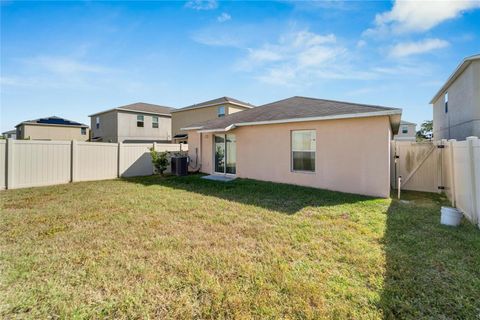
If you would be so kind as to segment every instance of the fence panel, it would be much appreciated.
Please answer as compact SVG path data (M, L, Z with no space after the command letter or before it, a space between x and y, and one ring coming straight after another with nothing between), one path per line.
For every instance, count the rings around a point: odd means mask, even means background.
M9 140L8 160L8 188L16 188L51 185L57 184L68 183L71 177L71 141L40 141L18 140Z
M0 140L0 190L5 189L6 187L6 140Z
M75 158L73 168L73 181L86 181L112 179L117 178L118 174L118 144L114 143L103 143L81 142L73 142L73 154Z
M153 174L153 166L151 162L150 150L149 149L153 147L153 144L121 144L120 149L120 175L124 177L143 176L149 175Z

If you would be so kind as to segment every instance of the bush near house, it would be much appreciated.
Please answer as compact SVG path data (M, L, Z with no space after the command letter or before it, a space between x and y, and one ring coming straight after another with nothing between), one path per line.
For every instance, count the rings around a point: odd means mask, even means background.
M445 199L435 194L403 193L408 202L373 198L300 187L247 180L222 183L203 180L197 175L185 177L149 177L79 183L49 187L2 191L0 197L2 208L0 215L0 318L111 318L120 319L143 318L298 318L371 319L389 318L476 319L480 313L480 231L465 221L458 229L439 226L439 210Z

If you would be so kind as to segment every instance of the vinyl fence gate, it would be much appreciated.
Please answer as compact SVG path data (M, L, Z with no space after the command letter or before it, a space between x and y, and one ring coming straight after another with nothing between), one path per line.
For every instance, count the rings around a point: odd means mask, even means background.
M443 158L442 153L444 146L442 142L420 142L398 141L392 141L392 165L393 163L391 184L394 189L398 189L398 178L401 177L401 189L435 193L440 192L444 189L443 180Z
M401 177L401 189L418 191L439 193L444 192L453 206L459 208L472 223L480 225L480 140L476 137L468 137L464 141L444 140L432 142L420 142L392 141L391 150L391 185L393 189L398 189L398 178Z

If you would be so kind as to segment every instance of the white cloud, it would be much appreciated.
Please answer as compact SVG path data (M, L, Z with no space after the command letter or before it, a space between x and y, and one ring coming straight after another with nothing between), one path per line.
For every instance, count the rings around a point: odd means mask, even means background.
M404 42L394 45L391 49L389 54L391 57L398 58L404 57L412 55L425 53L436 49L440 49L448 46L449 42L439 39L425 39L420 41L414 42Z
M359 40L356 45L357 48L362 48L366 46L367 44L368 43L364 40Z
M86 63L78 60L66 57L39 56L31 59L24 60L25 63L41 68L49 72L54 73L65 75L79 74L90 73L104 73L112 70L111 69L98 65Z
M231 20L231 15L227 13L223 12L225 13L223 13L219 16L217 18L218 21L222 23L223 22L227 22L225 21Z
M218 4L216 0L189 0L185 5L185 7L190 8L196 10L212 10L217 8Z
M392 10L376 15L375 20L375 27L365 31L364 35L378 35L387 34L392 31L397 33L414 32L424 32L436 26L445 21L456 18L461 15L466 11L480 7L480 1L476 0L449 0L451 1L439 0L428 1L422 0L396 0Z
M372 74L368 72L358 72L349 64L350 57L347 49L338 43L334 34L321 35L305 30L295 32L290 32L280 36L278 41L274 43L268 43L256 48L249 48L246 57L238 63L237 68L242 71L252 72L255 78L263 82L276 85L286 85L307 84L319 79L362 79L371 78Z

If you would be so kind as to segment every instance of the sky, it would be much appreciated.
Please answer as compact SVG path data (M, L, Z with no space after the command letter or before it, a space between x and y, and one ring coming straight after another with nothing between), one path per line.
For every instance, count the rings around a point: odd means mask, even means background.
M88 114L136 102L144 102L180 108L195 103L225 96L260 105L296 95L403 108L403 120L418 123L432 118L430 100L465 57L480 53L480 1L322 1L228 2L195 0L179 2L149 1L145 2L53 1L1 1L0 6L1 13L0 100L1 131L9 130L22 121L55 115L90 125Z

